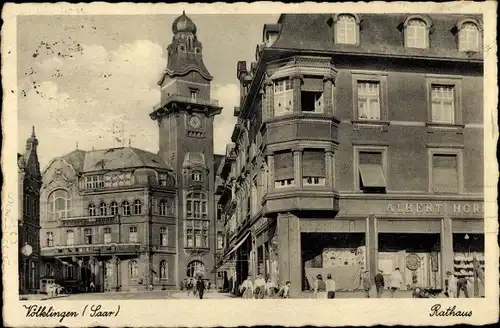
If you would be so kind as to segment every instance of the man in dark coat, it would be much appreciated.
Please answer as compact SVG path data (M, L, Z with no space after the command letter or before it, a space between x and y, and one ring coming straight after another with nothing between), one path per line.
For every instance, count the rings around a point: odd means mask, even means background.
M385 284L384 278L382 270L378 270L378 272L374 277L377 295L377 298L381 298Z
M200 299L203 299L203 296L205 288L205 283L201 277L202 276L199 276L196 284L196 288L198 292L198 294Z

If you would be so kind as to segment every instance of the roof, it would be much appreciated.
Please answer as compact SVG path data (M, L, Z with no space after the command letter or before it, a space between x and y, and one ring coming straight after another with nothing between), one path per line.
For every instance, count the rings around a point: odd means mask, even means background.
M434 57L464 59L482 59L482 53L477 53L469 57L466 53L458 51L456 36L453 31L460 20L465 17L475 18L480 21L481 15L446 14L424 15L432 19L432 24L429 49L408 49L403 46L404 37L401 31L401 25L409 14L360 14L360 45L335 44L332 35L332 20L333 14L283 14L280 18L279 22L282 26L281 32L277 40L270 48L280 48L357 53L367 53L385 55L405 55L415 57Z
M204 154L199 152L187 152L185 155L183 162L183 168L188 168L198 166L204 167L206 168L207 166Z
M121 147L117 148L112 148L88 151L80 150L75 150L68 154L62 157L66 161L78 172L82 173L103 170L115 170L127 168L144 167L148 167L171 170L171 167L158 155L141 149L130 147Z
M201 57L193 54L188 54L187 57L171 56L168 60L167 67L164 74L158 83L158 84L162 84L165 77L167 75L171 77L180 76L184 76L193 71L200 73L206 80L212 80L213 78L206 67Z

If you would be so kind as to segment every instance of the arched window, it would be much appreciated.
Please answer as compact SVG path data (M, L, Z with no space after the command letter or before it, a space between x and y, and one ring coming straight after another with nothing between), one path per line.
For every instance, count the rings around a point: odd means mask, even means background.
M54 191L49 195L48 202L48 220L55 220L63 218L69 218L71 211L71 199L70 195L68 191L63 189L59 189Z
M427 22L423 19L417 18L411 18L406 22L404 34L405 38L405 46L408 48L416 48L425 49L429 47L429 26Z
M353 15L349 14L341 14L336 17L337 18L335 26L335 43L344 44L358 44L358 24L356 19Z
M134 203L134 214L137 215L142 214L142 205L140 200L135 200Z
M159 203L158 206L158 211L159 215L163 216L167 215L167 205L166 201L162 199Z
M130 260L128 266L128 270L129 278L130 278L134 279L138 277L138 265L137 261L133 260Z
M186 273L187 277L193 277L204 276L205 272L205 266L203 262L195 260L196 261L193 261L188 264Z
M187 217L192 218L205 218L208 216L207 207L207 198L205 194L200 192L192 192L187 195L186 200L186 209Z
M107 214L107 207L106 203L102 202L99 205L99 212L100 216L106 216Z
M111 215L117 215L118 213L118 203L116 201L112 201L110 204L110 211Z
M462 52L470 51L472 52L480 50L480 40L481 38L480 29L477 23L473 21L467 20L458 25L459 51L464 51Z
M128 216L132 214L131 213L129 202L125 200L125 201L122 202L122 213L124 216Z
M168 279L168 266L166 261L164 260L163 259L160 263L160 279Z
M96 216L96 208L94 204L92 203L91 202L88 206L88 216Z

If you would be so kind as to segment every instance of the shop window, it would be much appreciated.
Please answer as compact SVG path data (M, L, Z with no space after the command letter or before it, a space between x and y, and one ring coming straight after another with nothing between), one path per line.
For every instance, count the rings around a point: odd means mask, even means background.
M138 265L137 261L133 260L130 260L128 266L128 272L129 278L133 279L137 279L138 275Z
M118 203L114 201L113 200L110 204L110 211L111 215L118 215Z
M160 245L163 246L167 246L168 244L168 229L164 227L160 228Z
M72 230L67 230L66 233L66 245L70 246L75 244L74 235L74 231Z
M474 19L465 18L467 19L461 21L457 26L458 32L458 45L459 51L464 52L476 52L480 51L481 38L482 38L479 22Z
M321 149L305 149L302 154L302 162L303 184L304 186L309 185L325 185L325 152Z
M134 213L135 215L139 215L142 214L142 204L140 200L135 200L134 203Z
M335 43L340 44L357 44L359 39L359 21L354 15L350 14L340 14L335 16L335 30L334 34L335 38Z
M278 188L287 187L295 185L294 176L294 168L293 153L290 151L284 151L280 152L276 152L274 155L275 177L275 187Z
M128 216L131 215L130 205L128 201L123 201L122 204L122 213L124 216Z
M433 192L438 193L458 193L459 191L458 159L456 154L432 154L432 188Z
M107 207L106 203L102 202L99 205L99 212L100 216L106 216L107 214Z
M87 228L85 229L84 230L84 240L85 244L90 245L93 243L93 235L92 230L91 228Z
M387 185L386 181L385 158L385 150L367 149L357 150L357 160L358 168L357 179L359 190L365 193L385 193Z
M137 227L133 226L134 227L129 227L129 242L133 243L137 243L138 241Z
M412 48L427 49L429 46L429 26L427 22L423 19L417 18L408 19L405 23L404 38L405 36L405 48Z
M109 227L105 227L104 230L104 244L108 244L112 242L111 232L111 228Z
M53 247L54 245L54 236L53 232L47 232L46 235L46 239L47 247Z
M292 81L289 79L282 79L284 80L274 81L274 110L275 116L280 116L289 114L293 112L293 94Z
M164 260L163 259L160 263L160 279L168 279L168 266L166 261Z

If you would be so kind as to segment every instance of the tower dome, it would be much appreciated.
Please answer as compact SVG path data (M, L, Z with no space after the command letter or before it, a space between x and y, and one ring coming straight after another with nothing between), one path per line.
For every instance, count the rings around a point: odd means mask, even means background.
M197 29L196 26L192 20L187 16L186 15L184 11L183 11L182 15L176 18L173 23L172 26L172 31L175 35L176 34L180 32L188 32L194 34L196 34Z

